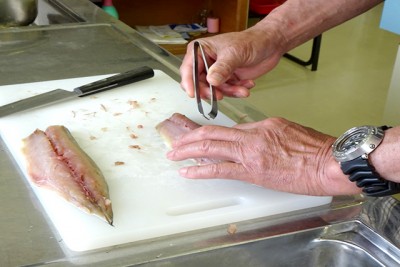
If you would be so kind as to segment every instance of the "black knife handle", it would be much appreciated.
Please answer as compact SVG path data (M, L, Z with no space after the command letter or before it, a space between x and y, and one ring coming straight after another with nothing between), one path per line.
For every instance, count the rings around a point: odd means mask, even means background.
M74 91L77 95L81 97L95 93L112 89L121 86L139 81L150 78L154 76L154 70L146 66L144 66L129 71L114 75L110 77L100 80L75 88Z

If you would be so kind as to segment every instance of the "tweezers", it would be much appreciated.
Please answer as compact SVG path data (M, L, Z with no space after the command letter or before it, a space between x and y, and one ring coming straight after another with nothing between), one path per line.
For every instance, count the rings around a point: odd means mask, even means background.
M210 102L211 106L211 110L208 114L208 115L209 116L205 115L201 100L200 91L199 81L198 60L198 49L200 49L201 54L204 64L206 72L207 74L209 68L205 54L203 49L199 41L194 41L193 56L194 61L193 68L193 74L194 88L195 96L199 112L207 119L213 119L217 116L218 112L218 107L216 94L214 89L212 85L210 83L209 85L211 98Z

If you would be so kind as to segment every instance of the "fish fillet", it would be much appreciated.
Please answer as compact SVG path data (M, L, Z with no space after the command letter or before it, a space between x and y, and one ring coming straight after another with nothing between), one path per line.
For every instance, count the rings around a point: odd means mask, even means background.
M160 135L164 140L166 145L170 148L173 141L177 138L183 134L191 131L202 126L191 120L185 116L179 113L174 113L171 117L163 121L156 125L156 129ZM222 161L214 159L206 158L196 158L195 161L200 164L205 164L221 162Z
M103 175L95 163L79 146L67 128L59 125L47 127L45 132L38 129L23 140L24 144L23 151L27 161L27 170L31 180L37 186L42 187L55 192L69 202L86 212L97 216L112 225L113 221L113 212L108 190L108 186Z

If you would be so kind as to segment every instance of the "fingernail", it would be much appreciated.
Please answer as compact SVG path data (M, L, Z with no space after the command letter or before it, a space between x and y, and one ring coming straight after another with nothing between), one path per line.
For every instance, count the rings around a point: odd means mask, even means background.
M211 77L208 79L210 84L215 85L213 86L217 86L220 85L223 81L224 79L222 75L218 73L213 73L209 76Z
M254 87L255 86L255 82L250 80L248 81L244 84L245 87L249 89Z
M248 95L248 91L246 90L238 90L240 91L236 91L234 94L235 97L240 98L247 97Z
M188 168L186 167L179 169L179 174L182 176L186 176L186 175L188 172Z
M167 159L172 159L173 157L173 150L169 151L168 151L166 155Z

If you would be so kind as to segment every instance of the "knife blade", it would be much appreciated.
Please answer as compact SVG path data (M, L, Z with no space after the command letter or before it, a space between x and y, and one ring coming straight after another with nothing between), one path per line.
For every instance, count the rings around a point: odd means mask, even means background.
M129 71L118 74L87 84L74 88L73 91L69 91L61 89L57 89L41 94L4 105L0 107L0 118L8 115L38 107L45 106L58 102L67 100L73 98L81 97L108 90L132 83L153 77L154 73L153 69L146 66L144 66Z

